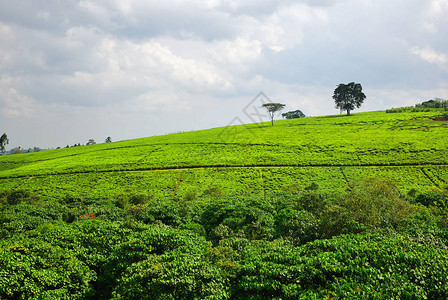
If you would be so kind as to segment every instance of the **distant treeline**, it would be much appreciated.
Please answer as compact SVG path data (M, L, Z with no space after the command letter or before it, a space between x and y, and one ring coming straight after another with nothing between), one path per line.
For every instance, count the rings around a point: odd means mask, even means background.
M386 110L386 113L391 113L412 112L428 112L434 109L441 109L448 110L448 100L441 99L439 98L435 98L437 99L425 101L420 104L416 104L415 106L411 106L396 108L394 108Z

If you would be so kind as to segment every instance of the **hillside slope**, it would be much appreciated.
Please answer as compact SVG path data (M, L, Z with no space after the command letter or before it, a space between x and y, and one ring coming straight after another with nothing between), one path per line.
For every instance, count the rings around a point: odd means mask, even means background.
M25 189L49 198L58 198L73 194L82 195L110 196L127 191L148 194L159 197L181 196L187 194L201 195L211 188L218 188L226 195L269 194L291 188L302 189L315 182L324 191L344 190L348 184L361 178L374 176L395 179L399 187L406 191L412 188L420 190L444 186L448 182L447 122L433 120L441 112L398 113L370 112L354 114L350 117L340 115L277 121L273 127L268 123L253 124L189 132L111 143L0 157L0 189Z
M447 121L433 121L438 113L396 113L374 112L342 116L334 116L278 121L273 127L268 123L214 129L29 154L2 156L0 161L0 299L381 299L448 299L448 208Z

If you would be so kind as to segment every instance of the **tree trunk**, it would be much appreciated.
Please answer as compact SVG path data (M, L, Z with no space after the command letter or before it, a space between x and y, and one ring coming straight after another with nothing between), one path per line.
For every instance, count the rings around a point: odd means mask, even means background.
M350 114L350 110L347 110L347 116L351 115Z

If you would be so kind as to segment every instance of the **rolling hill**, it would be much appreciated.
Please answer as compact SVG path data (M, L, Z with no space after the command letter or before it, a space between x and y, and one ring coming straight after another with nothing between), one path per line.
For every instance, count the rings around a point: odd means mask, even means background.
M275 126L266 123L252 124L165 135L119 142L0 157L0 190L20 189L30 191L47 199L60 199L68 195L109 197L126 192L145 194L160 198L181 197L187 194L203 195L209 188L219 188L225 196L259 195L268 196L291 188L302 189L314 183L318 185L321 191L332 192L340 191L361 178L376 177L394 179L404 194L412 189L421 191L446 185L448 179L447 122L434 120L441 112L399 113L373 112L354 114L350 117L340 115L276 121Z
M442 111L410 112L405 109L396 113L376 112L276 121L273 127L269 123L251 124L175 134L111 143L0 157L0 299L306 299L448 299L448 189L447 120L436 121Z

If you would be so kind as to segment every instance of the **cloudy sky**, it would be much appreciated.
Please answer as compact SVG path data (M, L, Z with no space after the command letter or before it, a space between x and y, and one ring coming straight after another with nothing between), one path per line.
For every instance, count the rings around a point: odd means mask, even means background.
M0 0L0 134L6 132L10 140L9 148L20 146L24 148L37 146L44 148L86 143L90 137L101 143L109 135L113 141L177 132L225 126L237 118L245 123L244 109L260 91L264 92L272 101L285 103L287 111L298 109L311 116L338 114L331 97L338 83L360 82L368 99L358 111L383 110L392 107L411 105L435 97L448 98L448 0L183 0L146 1L142 0Z

